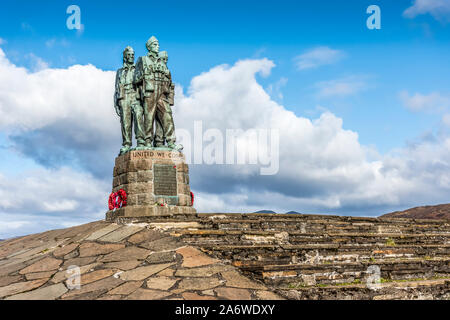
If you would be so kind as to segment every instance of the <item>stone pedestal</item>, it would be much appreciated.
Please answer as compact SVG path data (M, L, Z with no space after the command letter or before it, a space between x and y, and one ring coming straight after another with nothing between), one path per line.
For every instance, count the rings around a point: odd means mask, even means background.
M196 210L191 206L191 200L189 182L189 171L184 156L181 152L155 149L156 150L135 150L127 153L116 158L113 174L113 186L112 191L116 192L120 189L126 190L127 196L127 206L115 210L111 210L106 213L106 220L113 221L119 218L139 218L157 216L168 216L180 214L195 214Z

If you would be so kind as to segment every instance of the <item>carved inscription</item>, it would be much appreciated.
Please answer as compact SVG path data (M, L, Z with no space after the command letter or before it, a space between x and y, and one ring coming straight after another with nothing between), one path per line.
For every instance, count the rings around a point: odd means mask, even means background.
M154 187L154 192L155 196L161 195L170 196L177 196L177 183L176 170L175 165L163 164L154 164L153 169L154 179L153 183Z
M181 160L185 157L184 156L183 154L177 151L158 151L144 150L142 151L131 151L130 154L132 160L139 159L156 159L154 158L163 159Z

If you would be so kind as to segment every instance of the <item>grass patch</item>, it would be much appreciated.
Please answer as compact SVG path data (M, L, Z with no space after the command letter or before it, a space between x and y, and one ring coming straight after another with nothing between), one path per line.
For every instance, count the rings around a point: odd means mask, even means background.
M387 238L386 243L387 246L396 246L396 245L395 241L391 238Z

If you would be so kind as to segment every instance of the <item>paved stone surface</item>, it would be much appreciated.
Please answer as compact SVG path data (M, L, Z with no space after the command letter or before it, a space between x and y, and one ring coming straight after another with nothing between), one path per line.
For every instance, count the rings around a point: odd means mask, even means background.
M62 262L62 260L55 259L50 257L46 257L42 259L23 269L18 273L22 274L33 273L38 272L49 271L58 269Z
M104 266L106 268L114 268L125 271L129 270L134 269L142 263L142 261L134 260L128 260L124 261L121 261L105 263Z
M102 237L115 230L121 227L120 225L116 224L110 224L105 227L101 229L94 232L85 239L85 240L90 241L96 240L101 237Z
M131 236L127 241L134 244L138 244L144 242L144 241L149 242L160 239L165 236L160 232L153 230L145 229Z
M122 226L122 227L106 235L99 238L98 241L109 242L119 242L128 237L142 230L144 228L137 226Z
M15 295L7 298L6 300L54 300L61 296L69 290L62 284L56 284L54 285L48 286L44 288L37 289L32 291L20 294Z
M149 255L146 260L149 264L166 263L170 262L174 262L176 259L176 252L174 251L169 251L167 252L154 252Z
M167 292L154 290L146 289L139 289L127 297L128 300L158 300L162 299L171 295L171 293Z
M82 285L80 289L75 289L71 290L65 294L60 298L64 299L68 299L77 297L80 297L89 293L94 294L95 298L102 294L123 283L123 281L119 279L113 277L109 277L104 279L90 283L86 285Z
M50 282L55 283L61 282L66 280L67 279L71 276L71 273L68 273L68 268L61 268L62 270L58 272L51 278ZM80 275L83 275L84 273L94 271L94 268L101 264L99 263L94 263L83 266L80 267Z
M79 257L97 256L100 255L108 254L117 250L125 248L125 244L101 244L93 242L87 242L89 243L84 243L80 246L79 251Z
M432 221L418 223L409 221L398 222L367 218L294 215L217 214L213 219L211 215L156 218L155 226L169 226L158 231L145 224L134 225L142 229L124 237L125 226L102 222L32 235L0 243L0 299L36 297L36 299L168 299L172 300L213 299L345 299L349 297L367 299L450 299L450 279L444 278L448 273L450 224ZM402 280L417 279L412 281L388 280L377 293L354 280L364 281L367 266L374 263L380 266L383 278L396 277ZM69 265L80 266L82 289L63 292ZM184 228L176 219L195 220L201 228ZM265 283L250 279L263 279Z
M196 278L192 279L190 278L186 278L182 279L178 285L178 289L180 292L192 290L203 290L210 289L214 288L223 284L223 281L216 277L206 277L202 278Z
M168 290L175 285L175 283L179 280L175 279L166 277L152 277L147 280L146 284L147 288L152 289L164 290Z
M104 256L100 261L105 262L121 261L134 259L141 260L145 259L149 255L151 251L144 249L136 247L127 247L122 249L121 249Z
M79 266L79 267L87 265L94 263L97 259L99 257L95 256L90 256L92 257L86 257L76 258L65 260L62 266L64 268L66 268L73 265L75 266Z
M146 266L137 268L129 271L123 272L123 273L119 275L120 279L127 281L134 280L132 281L139 280L143 280L164 269L174 264L170 263L168 264L159 264Z
M221 273L223 278L226 280L226 285L229 287L245 288L258 289L265 289L265 285L259 284L239 274L239 272L235 271L226 271Z
M103 295L103 296L98 298L97 300L122 300L122 296L120 295Z
M270 291L267 291L264 290L260 291L256 291L255 293L258 298L262 300L284 300L283 298L276 294Z
M5 275L11 274L28 266L34 262L39 260L43 258L42 257L38 257L27 262L23 262L11 261L7 264L0 266L0 277L7 276Z
M186 247L184 247L175 251L183 256L183 262L182 266L185 267L195 267L208 265L213 264L219 262L219 260L208 257L208 256L197 249L190 246Z
M84 285L111 276L116 273L117 270L113 269L100 269L102 270L98 270L84 274L81 277L81 284Z
M182 297L186 300L216 300L218 299L212 296L204 295L200 295L196 293L190 292L184 292L183 294L182 292Z
M38 287L48 281L48 279L40 279L38 280L23 282L14 283L4 287L0 287L0 298L4 298L3 297L12 295L26 291L28 291Z
M57 258L63 257L64 256L75 250L78 246L80 244L76 243L72 243L58 248L53 251L53 255Z
M27 261L27 260L32 258L36 255L41 254L52 251L65 242L65 240L59 241L50 240L45 242L41 245L30 250L26 250L26 252L19 254L14 256L15 259L23 259L23 261Z
M231 288L225 287L221 287L223 288L218 288L214 290L217 293L218 297L224 298L230 300L251 300L251 295L249 291L244 289Z
M188 268L179 268L175 273L176 276L181 277L206 277L211 276L220 272L228 271L230 270L234 270L234 268L230 266L219 264L221 265L211 265L206 267Z
M166 276L170 277L174 276L175 271L172 266L172 268L168 268L156 274L158 276Z
M0 277L0 287L3 287L9 285L9 284L19 282L22 278L22 276L20 275L15 275L13 276L8 276Z
M143 282L144 281L129 281L125 283L108 292L109 295L128 295L132 293L142 286Z
M52 271L42 272L30 273L26 274L25 277L28 280L33 280L45 278L49 278L53 276L56 272L58 270L54 270Z
M138 245L155 252L166 251L175 250L181 247L185 246L185 244L181 242L177 239L170 237L166 237L164 238L152 241L147 241L140 244Z

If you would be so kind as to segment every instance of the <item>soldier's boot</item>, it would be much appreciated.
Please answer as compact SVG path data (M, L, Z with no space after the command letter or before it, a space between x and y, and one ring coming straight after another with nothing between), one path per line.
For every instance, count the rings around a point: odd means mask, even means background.
M131 150L131 146L123 146L120 150L119 155L121 155L130 151Z

